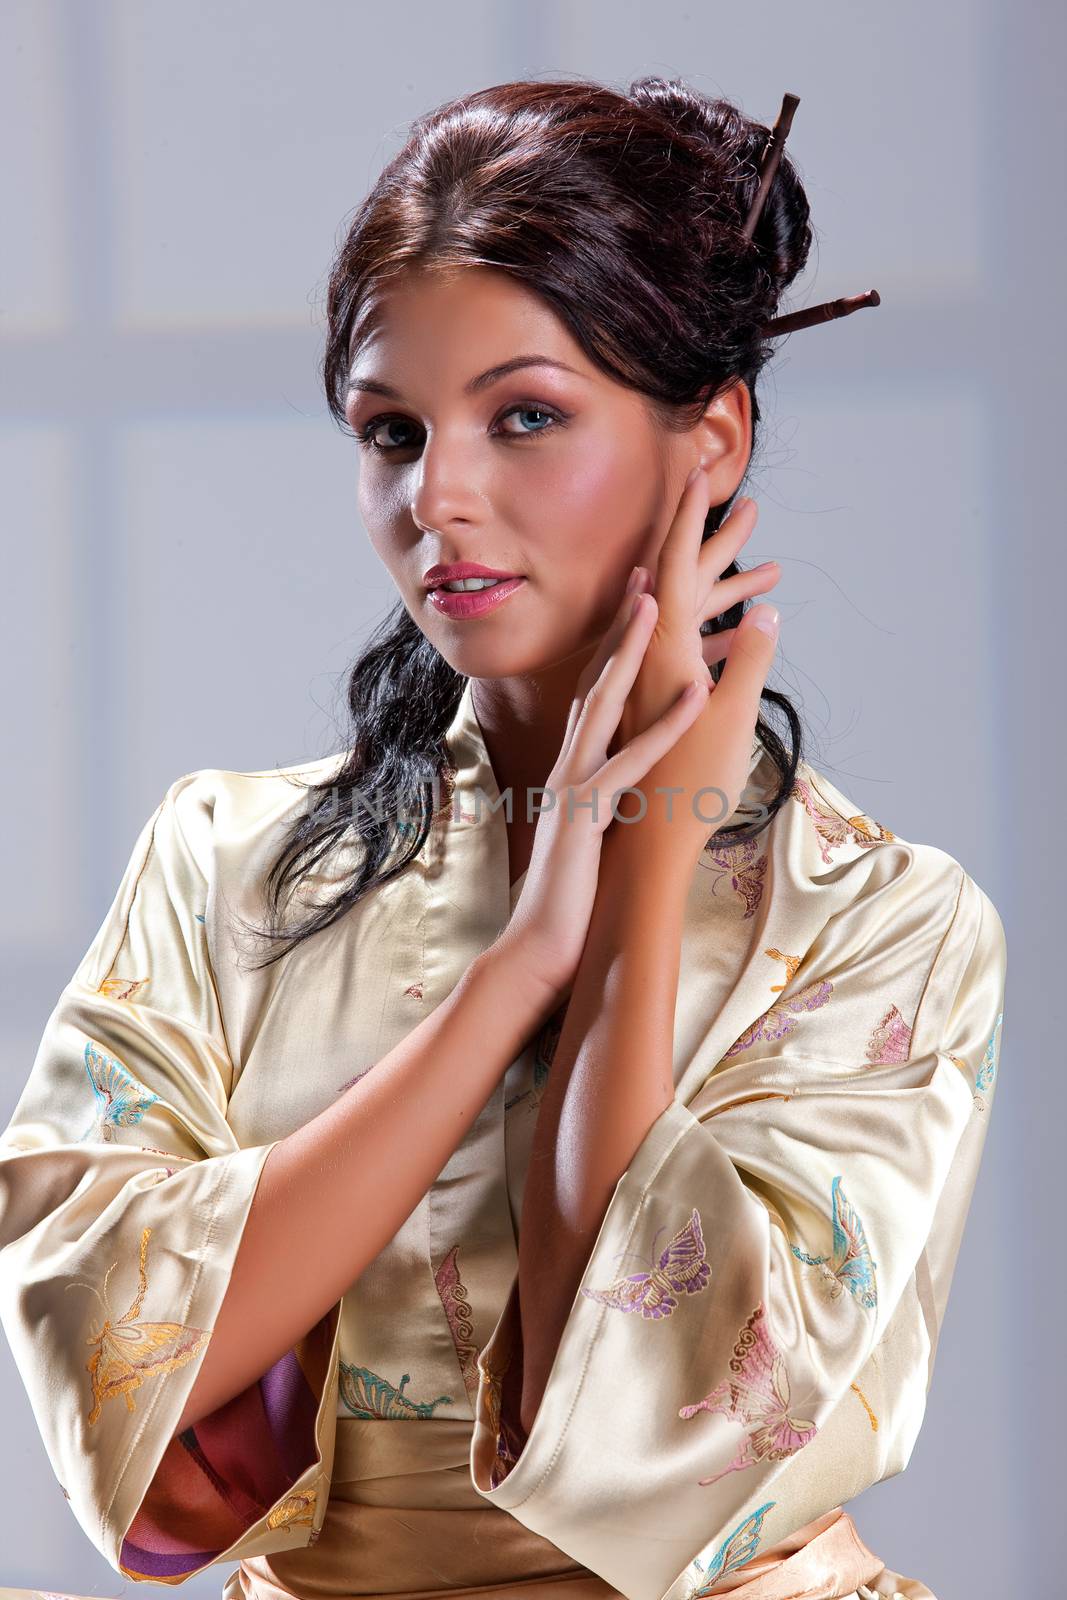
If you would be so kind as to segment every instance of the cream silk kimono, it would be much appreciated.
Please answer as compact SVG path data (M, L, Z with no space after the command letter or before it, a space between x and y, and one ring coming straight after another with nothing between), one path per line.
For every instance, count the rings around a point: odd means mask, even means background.
M467 682L447 738L455 795L408 870L274 966L254 972L230 913L262 919L261 883L305 794L296 780L329 775L339 758L256 774L207 769L178 778L144 826L100 931L58 1000L0 1147L0 1315L58 1481L87 1537L128 1580L176 1583L218 1562L226 1600L460 1594L679 1600L730 1593L738 1600L930 1595L865 1547L842 1503L907 1465L917 1434L996 1083L1006 966L1004 929L992 902L950 854L895 838L804 762L789 800L755 842L703 852L687 900L675 1032L675 1099L649 1130L615 1189L573 1304L528 1441L514 1431L522 1380L516 1245L531 1138L564 1007L529 1041L402 1229L326 1317L245 1392L173 1437L221 1304L264 1161L275 1144L332 1103L438 1005L506 924L523 882L509 885L507 827ZM744 802L773 792L773 768L756 741ZM346 843L314 890L344 876Z

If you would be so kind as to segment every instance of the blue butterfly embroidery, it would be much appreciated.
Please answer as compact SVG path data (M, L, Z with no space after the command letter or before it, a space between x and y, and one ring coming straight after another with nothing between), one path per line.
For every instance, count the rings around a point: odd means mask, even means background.
M690 1600L699 1600L700 1596L705 1595L717 1580L747 1563L755 1554L759 1543L762 1523L767 1513L777 1502L765 1503L735 1528L723 1542L707 1567L703 1565L699 1557L693 1559L690 1570L700 1581L700 1587L691 1592Z
M1003 1017L1003 1012L999 1012L993 1031L987 1044L983 1060L978 1072L976 1080L976 1089L981 1092L987 1089L992 1083L995 1075L999 1051L999 1033Z
M411 1374L404 1373L398 1387L371 1369L341 1360L339 1364L339 1395L346 1408L357 1417L366 1420L412 1420L426 1418L432 1419L436 1405L454 1403L453 1397L447 1394L425 1402L413 1401L403 1392Z
M877 1307L876 1264L871 1257L862 1224L857 1213L844 1194L840 1174L832 1179L832 1207L833 1247L830 1256L811 1256L792 1245L792 1253L801 1261L809 1265L820 1267L832 1281L832 1294L836 1298L844 1286L865 1309L871 1310Z
M97 1104L97 1114L94 1123L82 1137L83 1141L91 1135L99 1124L105 1140L113 1138L108 1128L132 1126L140 1122L149 1106L160 1098L136 1080L121 1063L87 1041L85 1048L85 1065Z

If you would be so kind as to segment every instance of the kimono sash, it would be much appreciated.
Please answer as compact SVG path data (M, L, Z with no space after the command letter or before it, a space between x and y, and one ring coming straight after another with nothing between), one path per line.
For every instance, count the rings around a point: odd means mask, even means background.
M478 1494L470 1480L471 1421L460 1419L384 1423L378 1420L338 1417L330 1501L318 1540L306 1547L243 1560L224 1589L224 1600L438 1600L445 1592L472 1600L505 1594L542 1600L626 1600L615 1588ZM935 1600L926 1587L890 1573L859 1537L851 1517L839 1507L815 1519L702 1592L738 1600L855 1600L906 1594L906 1600ZM908 1583L907 1591L883 1586L886 1580ZM877 1577L882 1581L877 1591L861 1588Z

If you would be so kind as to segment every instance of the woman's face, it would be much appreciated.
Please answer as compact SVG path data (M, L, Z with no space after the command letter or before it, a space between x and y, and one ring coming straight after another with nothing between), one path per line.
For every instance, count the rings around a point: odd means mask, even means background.
M577 653L591 653L614 615L632 566L641 562L653 570L689 467L715 453L712 438L701 432L666 434L655 426L643 396L613 381L590 363L557 316L539 298L499 270L473 267L448 275L408 274L382 296L380 322L352 359L346 409L348 424L366 439L360 451L359 504L365 528L418 626L455 670L479 679L538 673ZM449 616L434 600L424 576L431 567L470 561L523 579L507 597L472 617ZM501 375L482 377L494 368L530 356L542 359ZM388 386L391 395L368 391L368 382Z

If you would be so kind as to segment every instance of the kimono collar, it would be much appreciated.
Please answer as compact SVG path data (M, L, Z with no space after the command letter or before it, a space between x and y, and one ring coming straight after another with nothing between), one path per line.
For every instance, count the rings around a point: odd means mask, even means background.
M473 679L468 677L445 738L454 785L451 815L456 824L473 823L505 829L505 813L497 783L473 701ZM759 737L753 735L748 772L750 778L765 751ZM517 892L525 876L525 871L513 887Z

